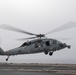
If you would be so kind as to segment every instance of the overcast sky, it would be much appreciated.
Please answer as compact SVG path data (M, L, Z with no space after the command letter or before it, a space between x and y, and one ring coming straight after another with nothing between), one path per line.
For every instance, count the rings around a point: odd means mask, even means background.
M34 33L46 33L58 27L59 26L60 26L72 21L75 22L76 22L76 0L0 0L0 25L3 24L8 24L8 25L16 27L21 29L27 31ZM61 37L69 38L73 38L70 40L63 40L57 39L68 44L72 45L72 47L69 51L67 48L60 51L54 52L53 56L50 57L48 54L47 57L44 53L36 54L24 55L14 56L14 57L12 56L10 57L8 62L16 62L29 63L27 62L31 63L35 62L36 63L40 62L41 63L60 63L58 62L65 63L76 63L76 35L75 31L76 33L76 28L71 29L67 30L52 34L51 34L46 37L53 38L63 38ZM0 29L0 45L3 50L6 51L10 49L18 47L24 42L26 41L17 41L16 39L29 37L28 35L19 33L6 30L4 30ZM6 56L0 56L0 62L6 62L5 60Z

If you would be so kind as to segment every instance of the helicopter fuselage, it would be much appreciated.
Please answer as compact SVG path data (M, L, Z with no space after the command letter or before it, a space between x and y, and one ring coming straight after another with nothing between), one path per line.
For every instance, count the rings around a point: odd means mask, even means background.
M62 43L59 41L52 39L42 39L38 40L35 40L23 43L26 45L23 45L17 48L6 51L0 55L5 55L9 56L13 55L26 54L38 53L45 52L43 53L48 54L48 52L52 52L63 49L63 48L68 47L69 48L69 46L68 46L64 43ZM40 42L40 40L41 40L41 41Z

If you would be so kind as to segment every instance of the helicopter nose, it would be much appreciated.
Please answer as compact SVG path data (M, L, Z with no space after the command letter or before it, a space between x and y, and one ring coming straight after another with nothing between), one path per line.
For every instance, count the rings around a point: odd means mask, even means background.
M67 43L59 43L60 47L62 48L66 48L66 46L69 50L71 47L72 46L65 44Z
M71 47L71 45L66 45L68 44L64 43L64 46L68 48L69 50Z
M66 46L68 47L69 50L71 47L71 45Z

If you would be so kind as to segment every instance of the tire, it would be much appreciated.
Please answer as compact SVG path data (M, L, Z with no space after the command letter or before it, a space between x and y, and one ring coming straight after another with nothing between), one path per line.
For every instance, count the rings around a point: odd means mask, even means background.
M43 52L47 55L48 53L48 51Z
M52 56L53 54L53 52L50 52L49 55Z

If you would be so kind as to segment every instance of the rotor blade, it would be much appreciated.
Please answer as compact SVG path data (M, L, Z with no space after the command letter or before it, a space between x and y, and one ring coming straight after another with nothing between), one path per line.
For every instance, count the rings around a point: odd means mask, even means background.
M68 23L63 25L47 33L45 35L57 32L65 30L76 27L76 22L70 22Z
M65 40L71 40L71 38L58 38L56 39Z
M37 35L26 31L24 31L22 30L8 25L4 24L2 25L0 25L0 28L9 30L18 32L31 35Z
M36 37L29 37L31 38L27 38L17 39L18 40L25 41L23 40L31 39L38 38Z

